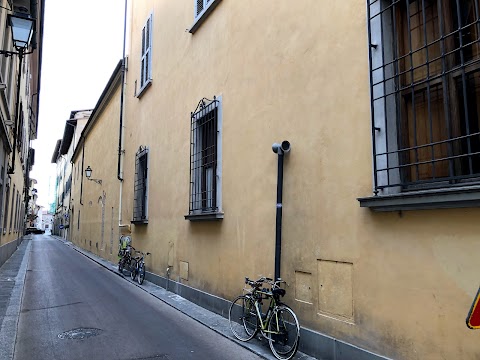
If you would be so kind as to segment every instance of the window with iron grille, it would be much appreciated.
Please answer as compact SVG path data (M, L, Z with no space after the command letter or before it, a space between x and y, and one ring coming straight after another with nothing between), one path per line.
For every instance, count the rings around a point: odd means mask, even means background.
M199 17L206 8L211 0L194 0L195 2L195 18Z
M9 233L11 233L12 229L14 214L15 204L16 206L15 197L16 184L13 185L13 190L11 200L10 218L9 227Z
M8 176L6 184L5 203L5 205L3 209L4 210L2 216L3 214L3 233L5 234L7 230L8 217L8 213L10 197L10 179Z
M142 29L141 52L141 64L140 85L140 89L137 95L141 94L144 89L149 85L152 79L152 74L151 65L152 61L151 57L152 47L152 28L153 14L150 15Z
M374 144L374 195L383 195L480 184L480 13L478 0L368 0L372 126L372 137Z
M134 196L133 223L146 223L148 220L148 148L141 145L136 154L135 159L135 169L134 192Z
M202 99L195 110L191 115L191 135L190 158L190 190L189 215L185 216L188 220L210 220L223 218L223 214L221 210L221 103L221 97L212 99L214 100Z
M218 4L222 0L194 0L194 23L189 30L190 33L194 33L198 28L201 24L208 16Z
M15 220L14 225L14 231L17 232L19 228L19 221L21 209L20 208L21 203L21 199L19 191L17 189L16 204Z

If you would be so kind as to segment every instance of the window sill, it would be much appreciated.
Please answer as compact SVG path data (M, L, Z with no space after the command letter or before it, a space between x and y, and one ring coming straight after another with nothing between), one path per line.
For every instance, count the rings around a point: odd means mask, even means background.
M188 31L190 32L188 33L194 34L200 26L206 19L208 16L220 2L222 0L213 0L213 1L209 3L207 7L197 16L194 22Z
M221 220L225 217L223 212L214 212L212 213L199 213L184 215L185 219L185 220L194 221L216 221Z
M426 190L406 193L358 198L357 199L360 203L360 207L367 207L374 211L381 211L385 212L390 211L416 210L435 209L464 208L480 207L480 186L461 187L442 189Z
M142 88L140 88L138 93L137 93L134 95L138 98L141 98L147 89L151 86L152 82L152 79L148 79Z
M131 223L137 225L148 224L148 219L144 219L140 220L131 220Z

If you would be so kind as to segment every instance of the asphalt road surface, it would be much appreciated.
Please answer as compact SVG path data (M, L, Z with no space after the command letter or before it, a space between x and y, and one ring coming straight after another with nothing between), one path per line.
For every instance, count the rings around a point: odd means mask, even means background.
M181 313L75 251L61 242L44 235L35 235L32 241L26 277L15 348L15 360L55 359L122 360L158 359L162 360L187 359L261 359L254 354Z

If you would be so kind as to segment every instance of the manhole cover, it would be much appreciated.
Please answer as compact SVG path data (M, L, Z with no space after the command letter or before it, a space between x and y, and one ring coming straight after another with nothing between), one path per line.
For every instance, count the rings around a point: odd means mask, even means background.
M81 340L86 338L93 337L99 335L102 331L101 329L91 328L79 328L71 330L58 334L58 338L63 339L79 339Z

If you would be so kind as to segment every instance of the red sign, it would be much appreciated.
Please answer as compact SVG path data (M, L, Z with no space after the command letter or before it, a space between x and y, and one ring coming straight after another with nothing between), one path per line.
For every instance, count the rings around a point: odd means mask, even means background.
M468 316L467 319L467 326L472 329L480 329L480 287L479 289L473 303Z

